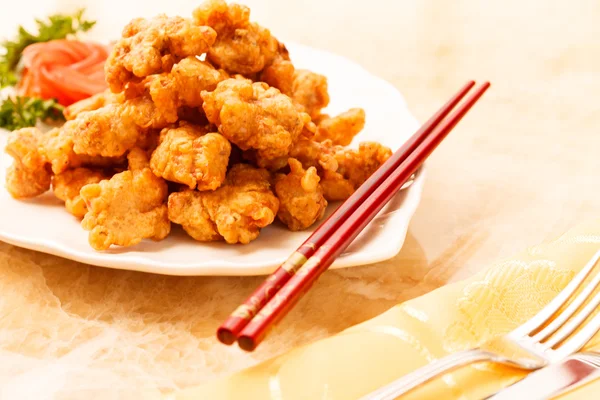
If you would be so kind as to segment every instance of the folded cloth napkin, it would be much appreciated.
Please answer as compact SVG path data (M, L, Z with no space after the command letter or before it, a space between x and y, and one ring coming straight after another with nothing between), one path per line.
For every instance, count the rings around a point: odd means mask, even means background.
M453 352L473 347L495 336L505 334L531 317L555 296L600 248L600 219L576 227L556 240L534 247L512 258L498 262L470 279L443 287L426 295L401 304L375 318L346 330L335 336L292 350L285 354L243 371L196 388L186 389L171 396L176 400L203 399L217 400L234 399L248 399L299 400L314 399L341 400L356 399L429 362ZM525 376L525 372L491 363L479 363L448 374L406 395L405 399L481 399ZM597 398L600 388L599 380L563 397L567 399L582 399ZM600 334L586 348L600 348Z

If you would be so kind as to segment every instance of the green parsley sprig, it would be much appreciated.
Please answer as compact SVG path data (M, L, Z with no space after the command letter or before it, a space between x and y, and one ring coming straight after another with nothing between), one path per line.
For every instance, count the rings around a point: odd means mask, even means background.
M0 64L0 88L1 88L9 86L13 86L17 84L17 78L15 73L8 68L8 65L4 64Z
M36 98L16 96L7 98L0 106L0 127L9 130L14 130L26 127L35 126L38 121L46 121L50 120L59 121L64 120L63 112L64 108L53 99L47 100Z
M0 43L0 47L4 47L4 54L0 55L0 88L5 86L14 85L16 81L15 71L20 60L24 49L31 44L66 38L79 32L85 32L91 29L95 25L96 21L88 21L83 18L84 8L72 15L58 14L50 16L46 20L36 19L37 33L31 33L20 25L16 38L12 40L6 40Z
M16 36L13 40L5 40L0 43L0 88L17 85L18 79L16 70L25 48L32 44L67 38L79 32L85 32L89 30L95 25L96 21L88 21L83 18L84 10L82 9L72 15L60 14L52 15L45 19L35 19L37 28L35 33L31 32L20 26ZM58 120L65 120L62 112L64 108L57 101L52 99L48 100L19 96L8 98L2 102L0 98L0 128L11 130L19 129L24 127L35 126L38 121Z

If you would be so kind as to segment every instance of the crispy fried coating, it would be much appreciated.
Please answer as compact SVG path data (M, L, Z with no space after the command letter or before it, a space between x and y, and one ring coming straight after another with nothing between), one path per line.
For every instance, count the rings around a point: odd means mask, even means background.
M127 121L131 121L141 129L161 129L177 121L177 116L165 114L157 106L148 95L144 94L144 95L126 100L124 103L118 105L118 110L120 118Z
M290 152L290 156L298 160L307 168L312 166L320 169L334 171L338 170L338 162L336 156L336 152L340 149L337 147L332 145L331 141L318 142L310 139L301 139L293 146Z
M74 152L73 132L69 128L70 124L68 123L60 129L56 128L51 130L42 136L42 151L47 160L50 164L54 174L59 174L70 168L75 168L83 166L103 168L121 166L125 161L124 157L109 157L82 155Z
M106 79L111 90L116 93L122 91L128 83L138 81L149 75L169 71L175 62L186 57L200 55L206 52L216 39L216 33L211 27L195 25L191 20L179 17L168 17L164 15L160 15L151 19L136 18L125 27L122 33L122 37L115 45L106 63L105 68Z
M41 150L41 143L42 133L36 128L25 128L12 132L9 136L5 150L7 154L13 157L14 161L7 171L6 178L6 187L9 193L15 198L28 198L35 197L44 193L49 189L52 175L48 166L47 161Z
M152 76L148 78L149 93L154 103L161 114L171 120L177 120L179 109L184 106L194 108L201 107L203 103L201 92L204 90L210 91L214 90L219 82L229 77L224 71L217 70L207 62L200 61L195 57L188 57L176 64L170 72Z
M321 177L321 185L325 198L329 201L338 201L347 199L354 193L355 189L354 185L342 175L340 173L333 171L325 170L320 173Z
M365 113L363 109L359 108L353 108L334 117L322 119L318 125L316 134L315 135L315 140L321 142L327 139L331 140L333 144L345 146L350 144L353 138L364 128L365 122Z
M327 202L323 195L323 190L319 183L320 179L314 166L305 170L302 165L297 159L289 158L290 173L286 175L282 174L278 174L275 179L275 192L280 202L280 206L277 216L290 230L295 231L306 229L323 217L327 206Z
M244 153L244 158L254 163L260 167L265 168L271 171L278 171L284 168L288 165L288 158L294 158L301 162L305 168L314 167L325 170L336 171L338 167L337 160L335 154L338 149L328 140L322 142L318 142L301 136L298 141L293 144L288 154L284 156L275 158L265 158L252 151L248 151Z
M295 73L292 90L292 97L295 102L303 106L305 111L314 119L320 115L321 110L327 106L330 100L328 92L327 79L325 76L307 70L297 69Z
M230 169L223 187L213 192L205 192L206 197L205 204L213 220L216 224L218 231L228 243L248 243L258 237L261 228L266 227L274 221L280 203L270 189L270 175L266 170L260 169L244 164L236 164Z
M220 133L208 133L206 128L186 123L182 123L176 128L165 128L161 133L160 143L152 155L150 165L154 174L167 180L187 185L190 189L207 190L217 189L225 179L231 147L230 143Z
M358 150L350 149L346 149L336 152L336 158L339 165L338 172L348 179L356 188L366 181L392 154L392 151L387 147L375 142L364 142L359 144Z
M109 104L97 110L79 114L78 118L67 122L62 129L72 137L74 153L92 156L115 157L121 156L141 142L146 143L146 136L150 129L161 129L178 119L176 115L172 120L161 114L150 98L143 96L127 100L122 103Z
M129 170L116 174L109 180L105 180L95 184L86 185L80 190L80 194L89 210L82 221L82 227L89 231L89 243L95 250L107 250L111 245L130 246L139 243L142 239L149 238L156 241L164 239L170 233L170 225L166 204L168 190L166 182L153 174L149 167L146 154L143 150L135 148L128 154Z
M224 240L218 232L217 227L204 205L204 196L199 192L187 189L180 192L176 192L171 194L168 199L168 215L171 222L182 225L183 229L194 239L201 242L207 242Z
M85 185L98 183L111 177L102 170L94 170L86 168L76 168L65 171L52 177L52 185L53 191L56 197L65 202L65 206L68 212L79 218L83 218L87 212L87 207L84 201L80 195L80 191Z
M330 115L321 113L321 114L318 115L312 118L313 124L314 122L317 126L321 124L324 120L331 118L331 116Z
M256 149L259 156L267 159L285 156L306 127L310 127L312 123L308 115L297 110L289 97L283 95L280 91L261 82L253 83L249 80L243 79L228 79L219 83L213 92L201 92L204 100L203 108L209 121L218 126L219 132L243 150Z
M187 189L169 196L169 217L173 222L181 224L186 231L195 239L201 241L210 241L222 238L228 243L241 243L246 244L258 237L261 228L266 227L274 221L280 203L270 189L270 175L265 169L258 169L246 164L236 164L230 170L222 187L212 192L200 192Z
M361 185L390 157L392 153L390 149L378 143L372 142L364 142L359 145L359 150L351 149L346 149L335 145L335 156L338 166L337 171L325 170L321 173L321 184L323 188L325 197L328 201L343 200L347 198Z
M233 3L229 4L224 0L206 0L197 8L193 11L194 22L198 25L205 26L209 26L217 32L217 35L222 35L229 30L247 27L250 22L250 9L244 5Z
M259 80L265 82L270 86L279 89L284 95L292 96L295 77L295 68L291 61L282 57L277 57L273 62L262 71L259 76Z
M223 0L208 0L196 9L193 14L196 24L211 26L217 33L217 39L207 53L209 61L231 73L239 73L245 75L251 75L259 72L272 63L273 59L279 54L279 43L271 34L269 30L249 21L250 11L247 7L233 3L229 5Z
M55 128L43 135L42 142L42 151L47 160L51 165L53 173L58 174L64 171L70 167L75 167L80 165L79 158L75 153L73 149L73 138L70 130L63 128L71 124L67 122L62 129Z
M107 89L106 91L94 95L88 98L79 101L65 108L63 114L66 120L71 120L76 118L81 113L88 111L93 111L103 107L108 104L120 102L123 100L121 94L116 94Z
M343 200L347 198L382 164L391 156L391 150L385 146L372 142L365 142L360 144L358 149L349 149L332 143L329 139L319 142L309 139L302 138L293 145L288 156L299 161L305 169L315 167L319 174L325 198L329 201ZM256 153L245 152L244 157L262 167L274 171L278 171L285 167L284 157L269 159L260 158Z
M234 3L228 5L226 1L222 0L206 0L197 8L193 12L193 19L196 24L202 26L211 26L217 33L217 35L222 35L229 30L247 27L249 23L250 9L246 6Z
M98 155L107 157L123 155L126 151L134 147L143 131L129 118L122 118L122 109L121 105L115 104L110 104L97 110L83 113L77 118L66 123L63 128L72 138L74 145L74 151L78 154L86 154L91 156Z

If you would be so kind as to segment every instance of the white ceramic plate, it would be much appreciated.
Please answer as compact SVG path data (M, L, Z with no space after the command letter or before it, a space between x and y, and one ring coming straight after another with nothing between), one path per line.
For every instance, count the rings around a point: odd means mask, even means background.
M22 247L56 255L94 265L172 275L254 275L270 273L309 236L309 232L290 232L277 223L264 229L258 239L247 245L229 245L222 243L199 243L192 240L178 227L174 225L172 234L162 242L145 241L131 248L115 248L105 252L96 252L88 244L87 235L77 220L65 211L62 204L49 193L35 199L24 201L13 200L2 184L0 191L0 240ZM404 99L394 87L371 74L355 63L336 55L299 45L289 44L289 49L297 68L309 68L328 77L331 103L326 112L335 114L352 107L364 107L367 117L366 127L354 141L378 141L396 150L417 129L418 123L408 110ZM377 262L393 257L402 248L409 222L419 203L425 173L421 171L413 185L399 194L339 258L332 267L347 267ZM5 170L13 160L1 151L0 156L0 181L5 182ZM0 149L5 147L7 132L0 131Z

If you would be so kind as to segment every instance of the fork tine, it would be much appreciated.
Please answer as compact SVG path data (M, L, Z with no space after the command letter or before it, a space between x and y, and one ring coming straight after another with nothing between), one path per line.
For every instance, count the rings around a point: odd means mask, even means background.
M593 269L600 258L600 251L598 251L592 258L561 292L545 307L532 318L514 330L511 335L523 336L528 335L540 327L554 315L567 301L571 296L579 287Z
M600 329L600 314L598 314L584 327L579 332L574 335L556 350L555 355L556 359L561 359L578 351L587 344L590 340ZM600 297L600 292L599 294L595 297Z
M547 348L551 348L555 346L563 341L570 335L593 313L600 303L600 293L598 293L577 315L566 324L553 336L545 343L543 345Z
M533 335L533 340L540 342L544 340L558 330L581 306L591 295L600 283L600 273L597 273L593 279L582 291L565 310L558 315L556 317L552 322L534 336ZM554 343L548 347L552 347L564 339L564 337L560 340L556 340L553 338L549 341ZM588 317L579 318L580 314L575 318L579 320L579 324ZM567 335L573 332L571 331Z

